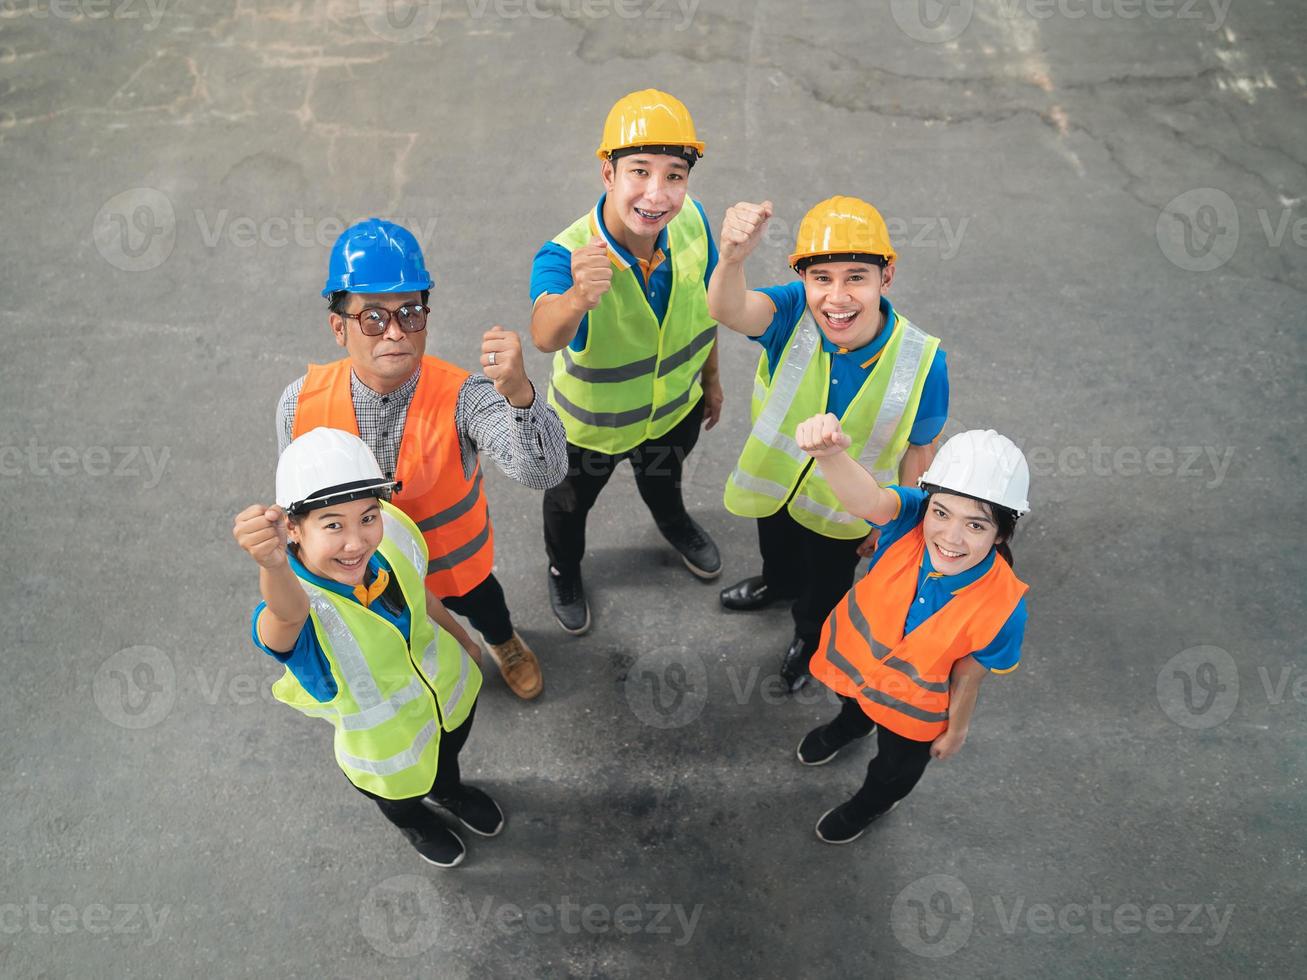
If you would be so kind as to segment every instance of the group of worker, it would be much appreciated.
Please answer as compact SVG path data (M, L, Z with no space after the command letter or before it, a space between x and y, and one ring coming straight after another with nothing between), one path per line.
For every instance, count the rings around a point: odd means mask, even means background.
M479 633L510 690L528 700L544 689L538 659L516 629L494 568L494 537L479 458L486 454L513 480L542 491L548 594L559 627L580 636L593 622L582 574L587 516L617 465L627 460L658 529L695 577L716 579L723 564L712 537L685 509L681 484L686 459L723 410L716 325L750 337L761 349L752 391L751 429L725 487L725 508L757 522L762 571L720 591L722 607L742 612L791 601L795 630L780 660L780 675L792 691L814 676L840 696L840 715L804 736L796 755L804 765L823 765L851 742L879 728L878 751L857 794L819 818L816 835L830 844L854 840L912 790L930 760L955 754L965 738L981 677L1016 669L1024 630L1026 586L1013 575L1007 543L1027 506L1028 470L1017 446L991 430L961 433L936 450L948 414L949 382L941 343L908 321L887 299L897 257L880 212L859 198L833 197L813 207L798 228L790 283L749 290L743 270L773 214L770 201L729 207L716 244L704 208L688 194L689 177L705 152L686 106L667 93L647 89L621 98L608 115L598 152L603 192L595 205L538 250L531 273L531 338L539 350L555 353L546 402L526 373L519 336L496 325L482 335L480 371L472 374L425 352L431 281L417 239L396 224L371 218L344 231L332 250L325 289L332 334L348 356L309 370L284 390L277 408L276 503L251 505L236 516L233 534L259 566L262 597L252 620L253 643L287 667L272 690L278 699L334 725L336 763L431 864L451 868L465 858L465 844L439 813L488 838L503 830L503 811L485 791L462 781L457 758L470 729L481 684L481 647L450 613L461 615ZM859 556L871 558L869 573L853 588Z

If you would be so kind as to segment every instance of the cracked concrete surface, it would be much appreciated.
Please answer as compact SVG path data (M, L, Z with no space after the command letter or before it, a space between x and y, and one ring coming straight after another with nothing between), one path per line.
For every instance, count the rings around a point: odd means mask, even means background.
M0 599L0 751L9 790L0 823L0 974L17 977L340 976L400 977L1285 976L1300 972L1307 691L1299 509L1307 242L1304 9L1262 0L1218 4L992 0L855 3L450 0L417 8L406 36L374 1L16 0L0 8L0 153L6 176L0 484L8 503L1 539L15 569ZM1034 508L1016 540L1018 570L1034 587L1023 667L986 683L970 739L957 759L935 765L902 808L849 849L818 845L810 825L856 786L868 747L815 771L798 771L792 748L829 706L774 697L767 682L789 637L785 612L730 616L672 559L621 472L593 512L586 569L596 628L578 641L553 627L545 596L538 496L489 471L501 581L547 676L539 702L517 704L491 671L464 761L467 775L503 801L510 824L453 873L433 874L333 769L325 731L266 697L277 672L247 641L257 576L229 539L232 514L272 490L274 402L307 361L334 357L319 293L329 244L343 225L374 213L402 220L422 239L436 283L429 349L470 368L490 323L526 330L531 255L598 196L594 143L612 100L646 85L675 91L690 107L709 149L691 184L715 224L734 200L774 200L777 227L748 265L751 283L782 282L793 229L809 205L836 192L872 199L891 222L902 257L891 298L949 351L952 431L984 425L1012 435L1032 458ZM723 510L720 491L746 433L753 346L722 337L727 412L691 458L685 496L724 551L723 585L756 571L755 530ZM962 14L966 26L933 44L920 30ZM543 385L549 358L528 351L531 374Z

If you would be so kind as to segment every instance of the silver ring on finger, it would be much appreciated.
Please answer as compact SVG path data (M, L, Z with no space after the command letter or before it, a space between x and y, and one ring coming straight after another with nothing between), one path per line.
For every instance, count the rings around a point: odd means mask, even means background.
M494 366L496 362L496 352L492 351L488 355L488 366Z

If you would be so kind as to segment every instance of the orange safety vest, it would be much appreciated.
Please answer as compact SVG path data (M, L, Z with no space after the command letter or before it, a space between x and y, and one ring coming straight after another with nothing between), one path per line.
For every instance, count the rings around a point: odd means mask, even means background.
M419 528L430 552L425 586L438 597L462 596L488 578L493 566L493 535L479 461L470 477L464 477L455 414L458 393L469 373L435 357L424 356L418 384L406 416L395 473L403 487L391 499ZM350 360L346 358L326 365L310 365L298 399L292 430L293 438L321 426L359 434L352 398Z
M903 634L907 615L915 596L926 543L920 524L888 548L864 578L839 602L823 626L820 642L810 666L811 674L838 693L857 700L865 713L878 724L911 740L930 741L947 731L950 675L953 663L991 644L1028 589L999 554L988 572L955 594L951 600L908 634Z

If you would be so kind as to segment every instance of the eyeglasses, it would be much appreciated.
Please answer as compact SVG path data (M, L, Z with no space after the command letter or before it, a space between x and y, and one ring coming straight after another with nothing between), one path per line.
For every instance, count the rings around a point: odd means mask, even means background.
M404 333L415 333L425 330L430 307L418 303L417 305L404 305L392 311L383 307L367 307L355 314L341 314L345 317L358 320L361 333L366 336L382 336L390 325L392 316L396 317L400 327Z

